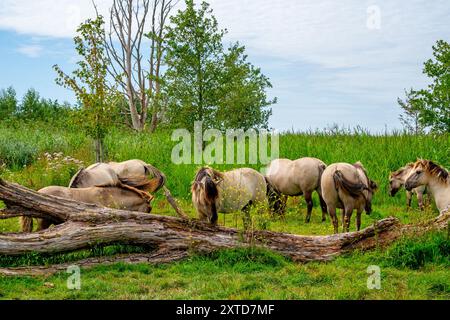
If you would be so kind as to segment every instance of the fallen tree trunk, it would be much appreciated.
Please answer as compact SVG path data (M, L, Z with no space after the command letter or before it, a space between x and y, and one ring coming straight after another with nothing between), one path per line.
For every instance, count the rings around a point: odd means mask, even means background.
M358 249L366 250L389 244L405 234L411 233L420 234L432 228L443 229L447 227L450 216L448 212L435 219L421 225L403 225L395 218L391 217L378 221L362 231L325 236L303 236L273 232L255 230L244 233L239 230L211 225L195 220L111 209L40 194L16 184L11 184L0 180L0 197L8 208L1 214L0 218L8 218L18 216L44 217L60 223L58 226L41 232L28 234L0 234L0 255L18 255L35 252L40 253L63 253L88 248L94 245L126 244L150 246L155 249L153 253L146 255L137 255L136 262L151 261L169 262L185 257L192 253L209 253L219 249L254 246L267 248L288 257L297 262L328 261L344 253ZM0 274L43 274L63 270L63 266L44 268L40 267L32 268L0 269ZM88 260L85 265L89 266L104 262L124 261L133 262L132 255L128 257L95 259ZM163 255L162 261L157 259Z

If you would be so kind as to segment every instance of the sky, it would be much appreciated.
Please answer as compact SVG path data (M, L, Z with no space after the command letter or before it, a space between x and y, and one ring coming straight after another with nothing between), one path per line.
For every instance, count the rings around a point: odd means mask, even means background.
M432 46L439 38L450 42L450 2L446 0L370 0L281 0L210 0L211 7L222 28L226 28L228 33L224 40L226 45L237 41L246 46L250 61L261 69L271 80L273 87L269 92L269 97L278 97L278 103L274 105L270 125L273 129L298 131L321 129L337 124L342 127L364 127L375 133L402 128L398 118L401 111L397 104L397 97L404 97L404 89L425 87L429 81L422 73L423 63L432 57ZM55 74L51 67L56 63L66 71L74 70L77 58L72 41L77 25L94 14L91 0L0 0L0 88L13 86L20 96L29 88L35 88L44 97L75 103L72 92L55 85ZM112 0L96 0L99 11L106 15Z

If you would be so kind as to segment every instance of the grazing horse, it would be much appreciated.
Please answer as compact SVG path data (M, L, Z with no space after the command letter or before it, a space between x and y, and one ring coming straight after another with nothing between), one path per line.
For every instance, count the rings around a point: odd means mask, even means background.
M139 212L150 213L152 208L149 202L133 191L117 187L100 187L78 188L71 188L56 186L49 186L38 191L39 193L56 197L78 201L113 208ZM33 219L29 217L21 217L22 232L32 232L33 226ZM38 231L46 229L56 222L45 219L37 219L38 223Z
M287 196L297 196L304 195L307 206L306 224L310 222L311 214L313 207L312 195L315 190L318 193L322 210L322 221L326 220L327 209L322 197L321 187L320 183L322 174L326 167L326 164L320 160L315 158L302 158L294 161L286 159L278 159L271 162L267 170L266 176L269 186L269 205L272 211L284 212Z
M450 183L449 172L444 168L431 161L420 159L414 164L410 174L405 183L405 188L409 191L420 186L427 186L431 192L431 193L434 198L437 208L441 213L450 210Z
M400 189L404 186L405 182L411 171L414 163L410 163L405 166L390 174L389 179L389 190L390 196L394 197ZM420 186L415 188L411 191L406 191L407 202L407 206L411 208L412 195L416 193L419 207L422 211L424 209L424 205L423 196L427 193L426 186Z
M350 226L350 220L354 209L358 210L357 211L356 223L358 232L361 226L361 215L364 210L369 215L372 210L371 203L373 195L377 188L376 183L368 178L366 171L361 162L354 163L356 164L340 163L332 164L326 168L322 176L321 183L322 195L333 223L335 233L338 233L338 220L336 214L336 208L342 209L343 232L349 232Z
M248 228L250 217L250 210L252 206L261 206L267 203L267 185L264 176L257 171L249 168L238 169L223 173L212 169L206 166L198 171L191 188L193 204L197 211L201 220L205 220L213 224L217 224L218 217L218 213L232 213L240 210L244 212L244 227Z
M83 188L95 186L99 187L108 186L115 186L131 190L139 194L150 201L153 199L152 193L157 191L164 186L166 178L163 173L158 170L154 167L140 160L131 160L119 163L115 162L105 163L96 163L85 169L81 169L71 180L69 186L71 188Z

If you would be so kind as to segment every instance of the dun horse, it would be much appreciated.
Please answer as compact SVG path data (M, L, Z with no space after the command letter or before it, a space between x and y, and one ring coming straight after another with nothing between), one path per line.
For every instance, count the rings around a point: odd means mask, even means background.
M410 163L405 166L390 174L389 179L389 192L392 197L394 197L400 189L404 186L405 182L411 171L414 163ZM412 196L414 194L418 195L417 196L419 208L422 210L424 209L424 195L427 191L425 186L420 186L409 191L406 191L407 202L407 206L411 208Z
M119 163L115 162L105 163L96 163L85 169L81 169L72 179L69 185L70 188L83 188L95 186L99 187L104 186L115 186L131 190L137 193L151 201L154 197L149 194L159 190L165 183L165 178L164 174L152 166L140 160L130 160Z
M40 193L61 198L74 200L87 203L96 204L102 206L132 211L137 211L147 213L151 212L151 204L138 194L133 191L116 187L94 187L74 189L65 187L51 186L42 189L38 191ZM32 232L33 226L33 219L29 217L21 217L22 232ZM38 231L46 229L55 222L45 219L38 219Z
M450 210L450 176L447 170L431 161L427 160L418 160L413 166L410 174L405 183L405 187L407 190L411 190L420 186L427 186L431 192L431 193L434 198L437 208L441 213Z
M240 210L244 212L244 227L247 228L250 220L250 209L254 206L264 206L267 202L267 187L265 177L255 170L248 168L244 168L222 173L207 167L199 170L197 173L191 188L192 194L192 202L198 213L201 220L205 220L213 224L217 224L218 217L218 213L232 213Z
M304 195L307 206L306 222L310 223L311 214L313 207L312 195L315 190L318 193L322 210L322 221L326 220L327 209L324 201L323 201L320 183L322 174L326 167L326 164L320 160L315 158L303 158L293 161L286 159L278 159L271 162L267 171L266 176L269 186L269 204L272 211L283 213L286 205L287 196L297 196Z
M106 193L112 193L111 196L119 197L125 194L120 192L120 190L129 190L127 200L133 192L136 197L133 201L137 201L136 205L123 207L134 212L133 208L144 206L138 201L147 202L147 208L154 197L149 192L155 192L164 186L166 179L163 173L158 170L154 167L140 160L130 160L123 162L97 163L90 166L88 168L79 170L72 178L69 184L69 188L74 189L82 188L84 189L94 187L111 187ZM21 221L23 232L31 232L29 225L32 225L32 218L24 217ZM111 200L95 199L95 197L88 202L108 206L114 203ZM95 189L93 195L101 196L102 191L99 189ZM48 225L50 222L39 222L43 225ZM115 201L119 202L123 200L118 198ZM118 189L113 191L112 187L116 187ZM66 192L66 194L70 199L70 194ZM90 191L84 191L87 195ZM136 200L139 196L142 200ZM89 198L86 194L84 197Z
M371 203L373 194L377 188L376 183L369 179L365 169L360 162L355 164L341 163L333 164L327 167L322 175L321 186L323 198L326 203L334 228L334 232L338 234L338 220L336 214L336 208L342 209L342 214L343 232L349 232L350 226L350 220L354 209L358 210L357 211L356 223L358 232L361 226L361 215L364 210L369 215L372 210Z

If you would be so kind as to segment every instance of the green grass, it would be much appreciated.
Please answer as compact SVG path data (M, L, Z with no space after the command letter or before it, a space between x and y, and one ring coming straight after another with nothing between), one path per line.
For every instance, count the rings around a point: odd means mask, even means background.
M302 265L294 263L279 255L260 249L238 249L223 251L206 256L196 256L178 263L154 266L146 264L131 265L119 263L111 266L100 266L81 272L81 290L68 290L66 284L69 274L62 273L49 277L18 277L12 278L0 277L0 297L4 299L346 299L450 299L450 290L449 263L442 260L428 262L418 269L391 266L388 259L389 253L373 252L368 255L357 253L339 258L330 263L311 263ZM381 270L381 290L371 290L367 288L367 266L379 263Z
M161 266L115 264L82 271L82 291L71 291L66 288L67 274L62 273L51 277L0 277L0 298L7 299L268 299L450 299L449 239L446 233L432 233L419 239L403 239L387 250L364 253L357 252L328 263L314 263L299 265L273 253L256 249L224 251L208 256L195 256L186 261ZM317 133L283 134L280 138L280 156L293 159L308 156L318 157L327 163L360 161L367 167L370 177L380 185L380 191L375 195L372 216L363 215L363 228L384 217L395 216L405 223L418 223L436 216L436 209L431 207L422 212L416 209L406 210L404 193L400 192L395 198L388 197L387 178L390 172L417 158L432 159L448 168L450 159L449 135L431 136L413 136L402 134L387 136L371 136L361 131L352 133L339 131L332 134ZM92 143L78 131L46 127L41 124L14 124L0 125L0 177L37 190L48 185L66 185L79 167L93 162ZM153 164L166 174L169 187L190 216L196 216L190 201L189 187L199 165L174 165L170 159L172 148L178 142L171 142L169 133L163 132L152 135L131 133L125 130L114 129L106 140L108 159L116 161L138 158ZM303 198L290 198L285 218L274 218L267 215L253 215L254 228L299 234L320 235L331 234L333 230L330 221L322 223L320 209L315 207L310 225L304 222L306 207ZM142 252L140 248L125 246L109 246L105 248L98 247L68 254L50 255L31 254L18 257L0 257L0 267L8 267L69 262L84 258L127 252ZM382 290L367 290L367 267L372 264L379 265L382 271ZM240 228L242 223L240 213L219 216L219 224ZM154 205L154 214L175 215L160 194ZM18 231L17 219L0 221L0 233ZM223 171L240 165L213 165ZM260 163L251 167L261 169ZM350 228L354 230L354 217Z

